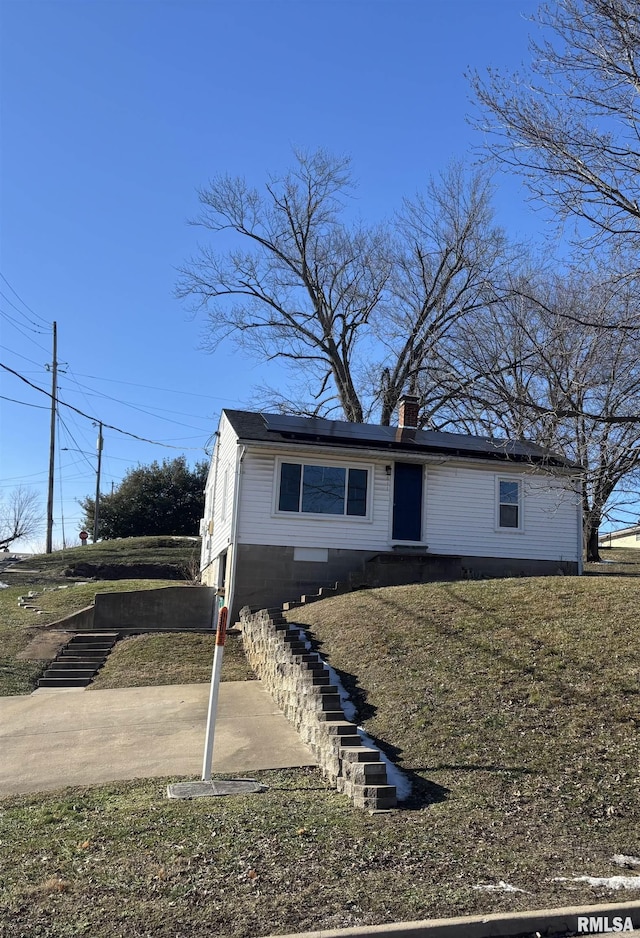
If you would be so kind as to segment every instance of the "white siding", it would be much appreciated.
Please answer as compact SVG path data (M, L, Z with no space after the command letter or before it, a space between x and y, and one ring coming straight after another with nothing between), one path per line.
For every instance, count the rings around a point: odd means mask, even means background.
M203 572L203 581L212 584L217 574L215 558L229 546L232 530L232 515L236 480L237 436L223 413L219 427L217 440L207 481L205 504L204 529L202 547L201 568Z
M430 551L437 553L492 557L506 557L548 560L578 560L578 496L560 480L542 471L502 470L492 466L492 470L444 466L427 467L426 542ZM512 476L524 482L523 531L496 528L496 477Z
M600 546L605 547L618 547L631 548L635 549L640 548L640 533L634 533L623 535L616 534L614 531L609 534L605 534L600 537Z
M423 515L423 542L432 553L489 557L509 557L537 560L578 560L578 520L577 497L567 483L546 473L509 466L473 467L448 463L427 465L425 473L425 501ZM366 519L332 516L314 517L278 514L275 510L277 453L253 450L249 444L243 463L238 541L245 544L380 551L392 549L391 524L393 482L384 469L394 460L318 457L313 451L297 447L288 454L291 458L373 468L374 481L370 517ZM496 478L512 475L524 481L522 532L496 528Z
M355 550L387 550L389 545L389 511L392 483L386 475L383 464L376 464L371 460L329 458L296 448L291 458L341 465L374 467L374 482L370 518L339 517L334 515L319 517L277 514L274 509L276 455L253 451L248 447L243 465L242 492L238 536L239 543L284 546L343 548Z

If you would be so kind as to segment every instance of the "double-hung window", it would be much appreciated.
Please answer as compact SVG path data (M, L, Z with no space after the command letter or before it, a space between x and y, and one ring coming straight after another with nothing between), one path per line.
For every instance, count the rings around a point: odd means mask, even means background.
M366 517L369 469L291 462L281 462L280 469L277 508L278 512L286 512L359 517Z
M506 530L517 531L522 530L522 480L501 478L497 482L497 525L500 530Z

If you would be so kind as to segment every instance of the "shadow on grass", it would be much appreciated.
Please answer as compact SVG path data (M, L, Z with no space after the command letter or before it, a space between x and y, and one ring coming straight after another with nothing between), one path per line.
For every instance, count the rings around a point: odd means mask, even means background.
M640 577L640 571L634 570L629 571L615 570L608 570L604 569L600 570L590 569L585 569L582 574L583 577L603 577L612 576L628 578L636 578ZM621 562L615 562L617 566L629 565Z
M418 767L414 767L413 772L433 772L437 771L460 772L488 772L499 773L507 775L539 775L538 771L519 766L515 767L511 766L499 766L492 764L461 764L440 764Z

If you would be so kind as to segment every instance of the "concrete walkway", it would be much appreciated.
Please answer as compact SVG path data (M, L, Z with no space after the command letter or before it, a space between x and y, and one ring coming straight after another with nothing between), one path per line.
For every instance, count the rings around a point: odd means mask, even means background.
M184 776L201 777L209 693L209 684L197 684L103 690L39 690L28 696L0 697L0 796L142 777ZM221 683L220 688L212 773L245 773L253 770L314 765L315 759L258 681Z

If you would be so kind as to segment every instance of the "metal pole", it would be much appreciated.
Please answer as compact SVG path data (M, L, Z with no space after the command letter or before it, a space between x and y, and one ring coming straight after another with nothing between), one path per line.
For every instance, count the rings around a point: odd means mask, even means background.
M211 767L214 742L217 707L221 671L224 652L228 611L227 606L221 608L218 617L215 648L213 664L207 722L203 763L202 781L211 781Z
M102 422L99 422L99 430L97 444L98 459L97 464L97 470L96 489L94 513L93 538L93 542L96 543L98 538L99 514L100 490L101 462L103 445Z
M49 468L47 512L46 551L47 555L52 552L53 513L54 493L55 438L57 393L57 323L53 321L53 351L52 374L51 411L50 436Z

